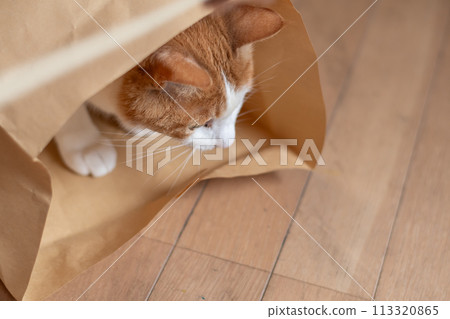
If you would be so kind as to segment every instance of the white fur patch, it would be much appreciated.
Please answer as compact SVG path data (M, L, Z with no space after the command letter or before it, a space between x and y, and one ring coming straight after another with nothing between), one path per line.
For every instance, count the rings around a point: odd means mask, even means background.
M109 173L115 168L117 157L116 151L111 142L104 139L99 131L92 121L85 105L82 105L56 135L55 139L62 158L67 166L80 175L91 175L94 177L100 177Z
M194 149L196 146L195 140L201 140L201 149L205 150L213 148L217 146L225 148L230 146L235 138L235 128L236 120L244 101L245 96L251 89L249 85L247 85L237 89L228 81L223 74L226 93L226 111L218 118L214 119L211 127L198 127L191 136L184 141L185 144L189 144L194 143Z

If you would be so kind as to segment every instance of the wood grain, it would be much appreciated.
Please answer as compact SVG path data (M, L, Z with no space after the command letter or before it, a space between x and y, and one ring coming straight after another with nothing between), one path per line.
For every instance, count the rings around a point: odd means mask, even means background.
M376 295L377 299L386 300L450 300L450 295L450 238L449 234L450 224L450 171L448 166L450 162L450 127L449 123L450 115L450 92L449 88L450 78L450 30L448 27L444 51L437 65L437 74L430 93L430 99L425 113L422 127L406 184L404 194L391 239Z
M258 300L268 274L269 273L252 268L180 248L176 248L166 268L157 284L149 300L242 300Z
M362 300L360 298L325 288L308 284L294 279L288 278L278 275L274 275L271 279L270 284L264 295L263 301L281 301L285 300L289 301L293 300L312 301L318 300L325 301L339 301Z
M375 9L358 58L355 62L353 73L336 115L330 128L324 154L326 166L317 168L314 172L296 216L300 224L367 290L369 295L373 294L400 197L415 139L434 65L441 42L448 5L446 1L398 0L400 1L381 1ZM309 238L294 224L276 266L275 273L339 291L367 298L367 294Z
M198 204L179 242L179 246L259 269L270 271L279 250L290 220L266 194L248 177L241 178L213 180L209 184ZM287 210L293 212L303 187L307 175L307 171L286 171L255 177Z
M135 245L95 284L83 298L87 300L145 300L163 265L185 222L187 217L193 208L205 184L201 182L186 193L157 221ZM109 257L80 275L53 294L47 300L73 300L79 297L122 253L130 244L130 243Z
M171 245L153 240L143 237L113 266L84 294L80 300L145 300L147 294L167 256L171 248ZM66 285L46 300L77 300L89 286L93 282L119 257L122 251L120 250L97 265L91 268L80 276Z
M285 234L286 227L291 220L252 181L246 178L241 178L232 180L220 180L212 181L208 186L191 219L178 245L214 256L269 271L272 267ZM343 84L362 36L366 20L362 20L343 41L330 52L328 58L320 61L325 67L325 71L330 73L324 78L330 84L323 89L330 92L329 104L332 105L337 98L338 93ZM339 36L352 21L358 11L365 3L352 1L354 5L352 9L343 11L335 20L329 19L334 13L334 9L329 7L306 7L303 15L306 21L309 17L310 24L308 30L316 34L316 45L322 51ZM306 179L307 172L280 172L256 178L282 205L292 213ZM326 30L324 38L320 33ZM324 14L317 14L321 10Z
M194 186L179 199L170 210L155 223L153 227L146 232L145 237L168 243L173 244L177 238L187 218L191 212L204 187L206 182L200 182L199 184Z

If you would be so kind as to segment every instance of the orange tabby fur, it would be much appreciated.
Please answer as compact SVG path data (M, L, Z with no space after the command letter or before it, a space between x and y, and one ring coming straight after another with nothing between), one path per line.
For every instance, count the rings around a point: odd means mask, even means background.
M120 111L126 122L132 125L149 128L172 137L183 139L192 133L192 128L198 124L203 125L208 121L220 117L226 109L226 100L223 76L236 88L250 84L253 76L253 64L251 43L268 37L279 31L283 25L281 16L269 9L241 5L227 10L211 14L178 35L140 63L146 72L138 66L129 71L125 76L120 93ZM158 83L153 81L146 73L147 71ZM175 103L174 98L184 109ZM158 84L164 88L165 93Z
M253 77L252 43L268 37L279 31L283 24L281 17L276 13L268 9L239 5L206 17L168 42L134 68L93 97L87 102L95 108L116 116L122 125L131 131L138 132L147 129L179 139L182 144L203 150L219 147L229 147L235 139L235 123L247 93L251 90ZM55 138L63 160L69 168L81 175L103 176L112 171L116 165L117 153L111 142L104 139L90 118L84 104L61 129ZM206 142L201 145L196 144L199 140Z

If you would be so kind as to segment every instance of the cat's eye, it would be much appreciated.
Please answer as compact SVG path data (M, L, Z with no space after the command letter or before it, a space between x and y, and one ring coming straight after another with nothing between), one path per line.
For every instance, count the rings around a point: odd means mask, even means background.
M196 129L203 126L204 125L193 125L188 127L190 128L188 129L192 130Z
M198 128L203 126L208 128L212 126L213 119L212 118L210 119L206 122L204 123L206 124L192 125L188 127L190 130L194 130Z

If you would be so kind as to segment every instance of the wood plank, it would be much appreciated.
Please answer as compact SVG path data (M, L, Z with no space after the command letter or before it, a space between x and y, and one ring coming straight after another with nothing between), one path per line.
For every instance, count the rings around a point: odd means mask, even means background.
M242 179L231 181L222 180L212 182L209 186L190 223L187 230L180 243L181 246L189 248L256 267L267 270L272 264L275 251L271 253L267 251L263 254L259 251L252 252L240 249L243 242L248 243L247 248L255 247L260 241L261 232L257 228L253 227L255 235L248 231L254 220L260 220L260 212L263 205L268 199L260 196L261 189L254 189L253 181ZM352 5L351 9L342 11L338 18L333 20L329 18L335 13L336 5L319 7L307 1L299 6L311 33L315 31L310 37L316 40L316 47L322 51L342 33L358 14L364 10L365 2L345 0L341 5ZM326 89L337 99L337 92L331 93L332 89L340 88L344 80L362 34L365 20L362 20L347 36L342 39L341 45L329 52L328 59L320 60L330 68L325 70L329 74L324 78L330 80L332 84ZM291 173L278 173L284 178L277 185L287 184L283 188L273 184L273 189L280 189L275 191L274 196L278 194L289 196L291 203L295 203L300 192L292 192L288 190L301 188L301 183L295 184L296 175L290 177ZM251 216L242 214L242 207L248 198L259 198L254 202L254 207L245 206L246 211L253 211ZM283 235L281 229L272 238L270 234L266 236L268 242L279 242ZM237 226L234 221L247 216L246 222L240 222ZM302 171L298 176L304 183L305 175ZM318 30L326 30L325 36L321 36ZM223 207L227 207L227 213L223 215ZM209 224L215 224L215 228L210 228ZM271 218L277 218L277 214L273 214ZM265 185L270 188L268 180ZM267 220L268 224L272 224L271 220ZM266 260L258 261L260 257ZM216 242L222 243L217 247ZM279 201L284 200L280 196ZM271 245L274 249L277 245ZM242 238L243 234L248 237ZM259 226L263 227L264 222ZM282 212L278 215L282 216Z
M171 245L142 237L122 258L101 277L98 281L80 300L145 300L149 290L156 278L161 268L171 249ZM48 298L47 300L75 300L119 257L123 250L119 250L114 254L76 278L76 279L70 282Z
M377 299L386 300L450 300L450 273L449 269L450 257L450 238L449 234L450 224L450 171L448 166L450 162L450 128L449 124L450 114L449 102L450 98L450 43L448 39L450 31L447 27L446 48L437 65L437 75L430 93L430 98L424 118L423 125L406 184L404 194L395 225L385 261L376 295Z
M142 239L121 258L89 291L85 297L89 300L144 300L158 275L187 218L194 206L204 186L203 182L195 186L180 198L166 214L160 218L156 224L146 232ZM73 300L79 297L88 286L101 275L128 246L126 246L101 262L78 276L49 297L48 300Z
M260 269L270 271L279 250L290 220L266 194L248 177L241 178L213 180L209 184L198 204L177 246L187 248L210 255ZM257 181L277 198L283 206L290 211L294 210L307 176L307 171L283 171L256 177Z
M267 270L271 269L285 232L285 228L289 221L286 215L269 199L265 195L252 181L245 178L240 179L212 181L206 190L204 195L187 227L186 231L179 244L180 247L185 247L230 260ZM316 41L316 49L323 50L341 34L360 10L364 9L364 1L345 0L347 4L352 3L352 8L348 10L342 10L339 16L333 19L329 17L335 15L334 9L328 6L322 7L312 5L313 1L304 1L301 10L312 39ZM329 105L333 105L340 89L343 84L362 35L366 22L364 18L333 50L328 53L328 58L321 60L327 73L324 77L329 85L324 87L325 91L330 93ZM258 181L273 194L277 196L277 200L292 211L304 184L306 177L306 172L281 172L258 177ZM306 3L310 3L309 8Z
M162 266L171 249L170 245L145 238L142 238L132 249L126 259L119 260L116 265L109 270L80 300L145 300L148 292L151 286L156 279Z
M179 199L170 210L155 223L153 227L146 232L145 237L168 243L173 244L177 238L186 221L201 193L204 187L206 182L200 182L199 184L194 186Z
M181 248L176 248L153 292L150 297L151 300L258 300L265 283L268 273L263 271L241 265Z
M372 295L375 287L406 174L407 164L410 158L434 64L442 37L448 5L446 1L399 0L395 1L381 1L376 8L368 30L345 95L329 131L324 156L327 166L315 169L296 218L359 283ZM339 291L367 298L366 294L310 239L294 224L276 266L275 273Z
M268 301L313 301L317 300L324 301L342 301L363 300L357 297L314 285L308 284L304 282L274 274L264 295L263 300Z
M314 48L318 56L324 52L351 24L373 1L371 0L341 0L337 1L321 0L294 0L293 4L298 9L301 14ZM321 77L321 81L328 117L331 115L339 95L352 65L362 38L366 29L367 23L372 13L367 14L363 17L319 60L319 72Z

